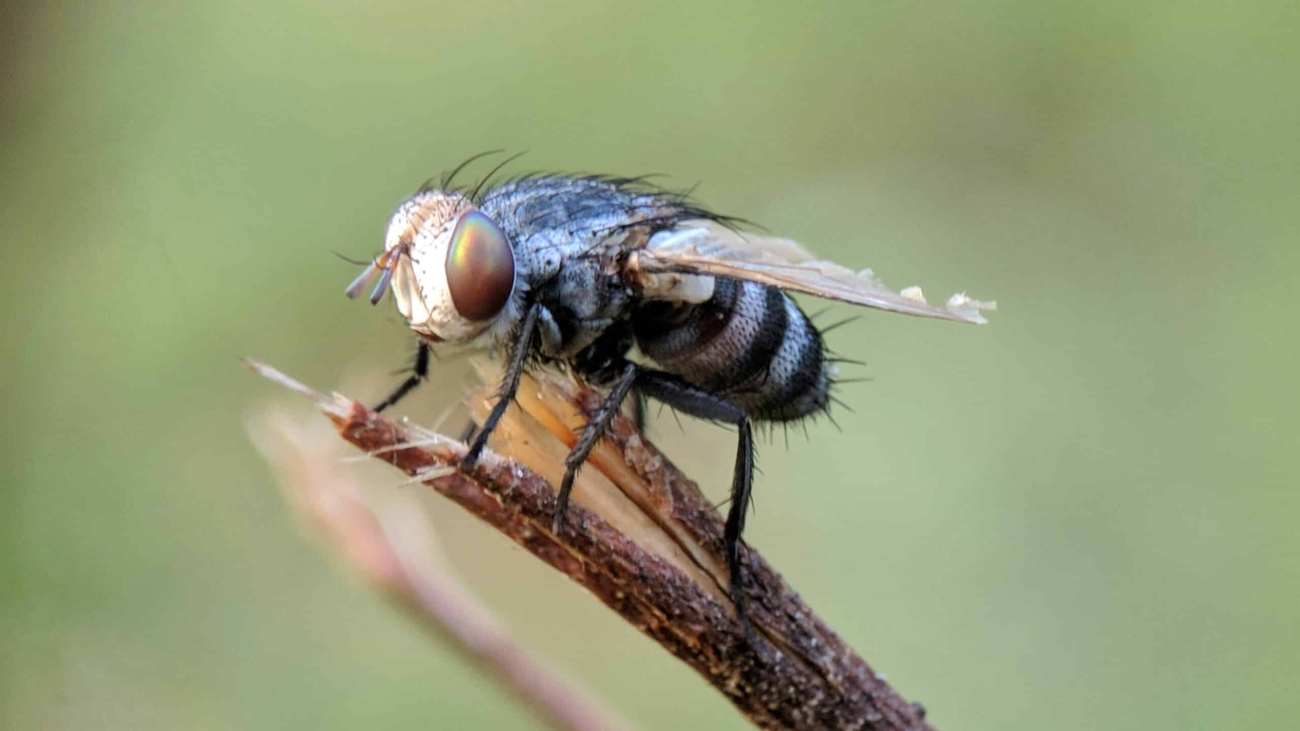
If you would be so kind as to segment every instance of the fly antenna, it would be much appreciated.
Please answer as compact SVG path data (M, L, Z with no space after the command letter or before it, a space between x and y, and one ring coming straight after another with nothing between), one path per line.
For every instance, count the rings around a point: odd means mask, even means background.
M383 298L391 282L394 271L400 258L405 252L405 246L399 245L377 257L350 283L345 292L349 298L353 299L357 298L369 283L377 277L375 285L371 292L369 299L372 305L378 304Z
M345 289L345 294L351 299L357 298L371 280L379 273L380 267L377 259L371 262Z
M372 305L376 305L382 300L385 293L387 291L392 278L396 263L391 256L386 265L382 267L382 271L370 296L370 301Z

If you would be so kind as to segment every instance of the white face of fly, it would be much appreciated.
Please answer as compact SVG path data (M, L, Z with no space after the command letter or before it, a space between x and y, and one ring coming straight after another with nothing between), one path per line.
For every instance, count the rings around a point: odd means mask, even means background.
M482 329L459 315L451 301L446 272L446 261L453 231L460 214L472 207L469 201L460 197L431 192L417 194L400 205L391 216L385 239L385 249L393 258L392 291L399 310L416 332L447 341L469 340Z
M371 301L378 301L389 278L397 306L413 330L434 340L456 342L472 340L493 325L502 313L511 310L507 306L515 287L514 254L503 232L464 195L433 190L419 192L401 204L390 219L385 242L385 252L368 271L383 272ZM355 297L374 274L363 273L348 291Z

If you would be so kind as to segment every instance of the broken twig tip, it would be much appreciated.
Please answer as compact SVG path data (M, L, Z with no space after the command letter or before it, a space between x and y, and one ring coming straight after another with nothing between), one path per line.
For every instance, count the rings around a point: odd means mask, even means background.
M241 363L254 372L273 382L281 385L314 401L321 410L333 417L346 418L359 407L365 409L358 402L336 393L326 394L311 388L294 378L263 362L250 358L241 358Z

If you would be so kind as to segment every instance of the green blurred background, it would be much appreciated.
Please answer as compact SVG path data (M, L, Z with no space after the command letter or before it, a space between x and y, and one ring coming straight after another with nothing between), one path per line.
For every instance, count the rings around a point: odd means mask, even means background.
M346 301L341 290L356 271L330 251L363 258L377 251L388 211L425 179L486 148L531 151L511 168L667 174L715 208L758 222L847 264L872 267L892 285L923 284L933 300L962 289L1001 304L985 328L871 314L830 337L837 351L868 362L844 397L856 410L765 449L750 537L824 616L908 697L924 701L940 728L1273 728L1300 724L1300 554L1294 281L1300 268L1300 13L1294 3L937 3L730 4L320 3L17 3L0 10L0 207L4 436L0 550L0 724L7 728L529 728L535 724L477 672L425 637L296 531L270 474L245 436L244 419L281 393L239 367L238 356L258 356L324 389L363 379L366 399L380 395L411 348L397 313ZM461 573L523 640L590 684L642 728L744 728L731 707L687 670L549 569L441 501L428 499L434 522ZM732 441L725 431L663 418L652 426L664 448L722 498ZM467 382L464 364L446 364L405 413L428 420Z

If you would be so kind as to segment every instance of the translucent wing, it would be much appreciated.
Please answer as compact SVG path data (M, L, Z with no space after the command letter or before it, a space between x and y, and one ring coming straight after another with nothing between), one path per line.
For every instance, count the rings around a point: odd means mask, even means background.
M710 221L691 221L674 230L657 233L630 256L628 267L633 276L648 279L667 273L718 276L751 281L825 298L904 314L972 323L986 323L979 310L994 310L997 303L974 300L963 293L952 295L942 307L927 304L919 287L908 287L896 293L877 280L870 269L855 271L829 261L819 260L798 244L787 239L736 232Z

